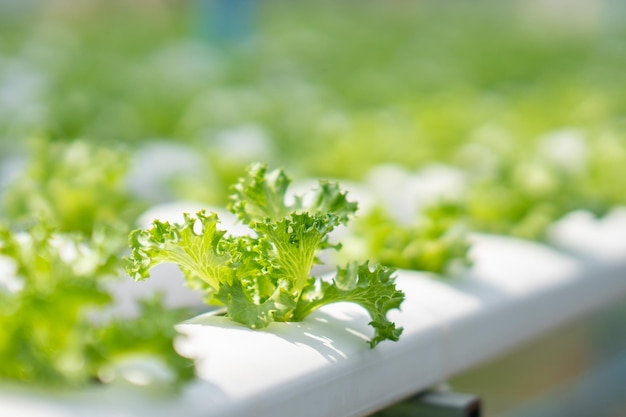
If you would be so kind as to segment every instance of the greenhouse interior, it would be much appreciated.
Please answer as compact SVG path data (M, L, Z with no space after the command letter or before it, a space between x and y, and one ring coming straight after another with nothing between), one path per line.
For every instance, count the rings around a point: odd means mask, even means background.
M0 417L248 417L624 417L626 411L626 3L616 0L358 0L0 0Z

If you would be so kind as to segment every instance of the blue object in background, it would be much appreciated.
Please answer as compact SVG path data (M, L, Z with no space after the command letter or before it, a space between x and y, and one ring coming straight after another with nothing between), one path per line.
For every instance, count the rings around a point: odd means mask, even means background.
M197 33L203 38L220 43L234 43L244 41L250 39L253 33L253 23L255 19L257 3L257 0L195 0L193 9L195 25Z

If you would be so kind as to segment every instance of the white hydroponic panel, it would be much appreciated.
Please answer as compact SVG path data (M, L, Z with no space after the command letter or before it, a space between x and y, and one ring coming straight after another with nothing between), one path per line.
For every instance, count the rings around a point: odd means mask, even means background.
M555 226L553 240L558 248L497 236L475 236L472 254L474 266L461 276L443 282L420 272L397 271L397 284L407 295L401 311L393 311L390 317L405 329L399 342L384 342L371 351L366 342L372 333L364 309L348 304L328 305L300 323L274 323L266 329L253 331L219 316L206 315L197 317L179 326L179 331L186 336L178 343L179 351L196 359L199 379L176 397L143 392L136 388L117 386L70 393L54 394L20 388L0 389L0 416L141 416L298 417L335 417L362 416L446 379L626 293L626 221L619 213L607 220L611 226L585 218L581 221L574 218ZM603 247L612 254L606 257L597 251Z

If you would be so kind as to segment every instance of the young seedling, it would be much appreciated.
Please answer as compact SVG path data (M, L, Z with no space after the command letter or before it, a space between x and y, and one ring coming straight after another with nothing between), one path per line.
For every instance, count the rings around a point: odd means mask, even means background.
M366 309L372 320L369 324L375 329L374 337L369 341L371 348L386 339L397 341L402 331L385 317L389 310L398 308L404 299L404 294L396 288L391 269L381 266L369 267L368 262L351 264L338 268L334 279L327 281L310 275L313 265L320 262L317 256L321 250L341 247L328 242L329 235L337 226L346 224L357 209L357 204L349 201L336 183L320 180L319 187L307 198L298 195L290 199L287 192L290 181L283 170L269 170L264 164L253 164L246 175L233 186L229 210L250 227L251 236L230 236L218 227L218 214L200 211L194 215L185 214L184 224L172 224L155 220L150 230L134 230L129 237L132 253L126 260L126 270L137 281L148 278L151 268L162 263L178 263L190 286L205 291L207 303L225 306L228 317L253 329L264 328L272 322L301 321L309 314L325 305L338 302L356 303Z

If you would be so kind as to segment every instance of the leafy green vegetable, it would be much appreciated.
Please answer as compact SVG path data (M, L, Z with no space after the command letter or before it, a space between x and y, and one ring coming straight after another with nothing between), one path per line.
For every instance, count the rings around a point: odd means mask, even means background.
M369 258L385 265L397 268L428 271L439 274L444 273L454 264L468 265L468 253L470 246L464 224L464 211L458 203L446 202L441 202L425 208L412 224L401 224L379 208L372 211L357 220L356 225L352 230L360 251L365 250ZM351 252L349 247L347 251Z
M47 385L84 385L99 377L103 370L113 367L120 359L139 355L148 356L168 367L175 381L183 381L191 376L191 368L188 361L176 355L172 344L174 325L182 318L180 311L163 312L159 299L144 301L142 314L134 319L105 321L102 308L112 306L112 300L105 286L119 274L119 259L116 251L110 250L120 246L111 242L118 237L117 232L111 233L104 229L94 232L95 236L89 241L83 235L59 233L45 222L37 222L24 232L14 232L6 226L0 226L0 265L2 272L0 283L0 377L28 383Z
M569 212L578 208L588 208L600 214L603 207L591 198L583 196L586 184L591 182L585 164L575 170L542 155L540 147L522 147L518 145L497 155L497 162L489 172L475 175L465 198L469 224L472 229L490 233L513 235L521 238L538 240L544 238L547 228L555 221Z
M86 354L89 362L92 363L93 374L101 381L106 383L114 380L119 377L124 378L123 371L119 370L120 364L137 359L146 359L161 365L162 370L159 374L165 374L162 382L173 387L177 387L184 382L193 378L195 374L192 361L179 355L173 348L173 341L177 334L174 325L181 322L188 316L189 312L184 309L164 309L161 293L149 298L139 301L140 312L138 316L133 318L117 318L102 326L97 326L92 330L93 334ZM150 379L159 380L160 375L146 375ZM153 381L148 379L142 383L149 383Z
M194 217L186 213L183 225L154 221L152 229L132 231L129 239L132 252L126 263L127 273L137 281L147 278L152 267L167 262L178 264L192 287L204 289L208 302L225 306L229 317L251 328L264 328L274 321L299 321L323 305L344 301L358 304L365 308L371 316L375 334L370 342L371 348L384 339L397 340L402 330L386 319L389 309L398 308L404 297L403 293L395 288L390 269L378 265L371 271L367 263L339 268L333 281L329 282L310 276L312 266L319 261L317 255L321 249L340 247L328 242L329 233L340 225L346 224L357 208L356 203L348 201L336 183L320 181L320 186L309 195L290 198L287 193L290 180L282 170L269 170L264 164L251 165L249 173L234 186L229 209L251 228L251 236L230 236L218 228L218 216L214 213L198 212Z
M107 148L99 148L82 141L76 141L68 144L43 141L35 141L31 159L25 173L13 183L7 191L2 204L4 215L14 221L30 221L34 216L43 217L63 232L80 232L88 236L92 233L94 226L103 223L126 225L133 221L143 207L124 186L124 177L127 170L128 160L122 152Z

